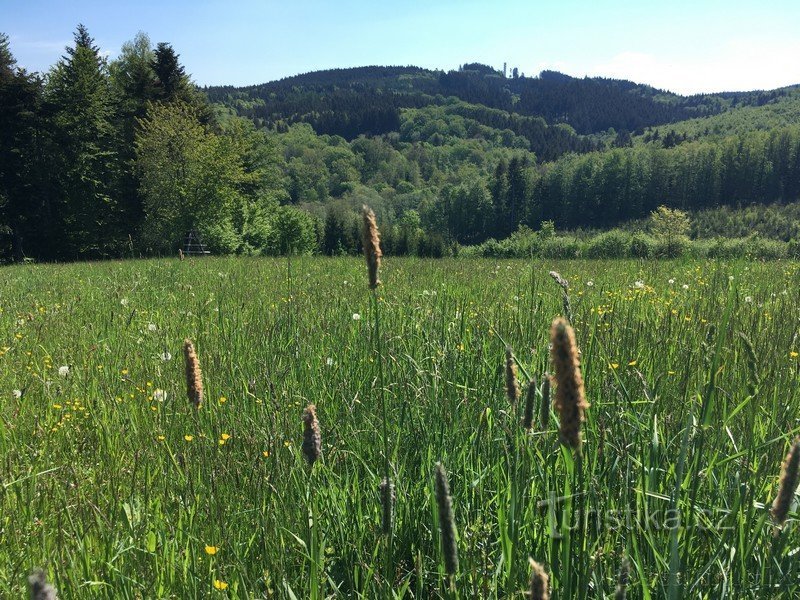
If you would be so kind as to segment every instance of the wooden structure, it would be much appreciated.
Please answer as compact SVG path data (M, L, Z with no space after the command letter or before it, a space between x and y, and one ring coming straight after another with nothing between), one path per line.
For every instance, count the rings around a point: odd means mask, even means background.
M183 249L183 254L187 256L200 256L209 255L210 251L206 250L198 233L196 230L192 230L187 233Z

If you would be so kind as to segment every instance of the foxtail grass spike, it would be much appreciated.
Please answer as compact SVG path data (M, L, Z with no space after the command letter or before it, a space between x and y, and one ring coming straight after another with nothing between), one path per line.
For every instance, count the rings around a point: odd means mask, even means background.
M540 424L543 430L547 430L549 426L550 416L550 396L551 382L549 374L545 373L542 384L541 393L541 402L539 416Z
M543 566L531 558L529 558L529 562L531 570L529 597L532 600L549 600L550 596L549 589L549 577Z
M556 392L555 399L555 407L559 414L560 424L559 438L561 443L579 452L582 444L581 433L581 426L584 420L584 412L589 406L584 397L584 388L579 363L577 346L573 329L563 318L557 318L553 323L551 329L552 357L555 369Z
M524 429L528 430L532 429L535 398L537 387L535 380L531 380L528 384L524 409L523 414L523 425Z
M305 457L309 464L312 465L321 457L321 436L318 419L316 413L316 408L314 404L309 404L303 412L304 436L302 446L302 450Z
M506 359L505 362L505 384L507 396L512 406L516 406L519 400L521 393L517 377L517 367L511 346L507 346L505 352Z
M620 567L616 589L615 588L614 600L625 600L627 596L627 588L629 580L630 570L630 563L627 557L623 559Z
M203 389L202 374L198 357L193 343L188 338L184 342L184 349L186 376L187 394L189 401L193 404L195 408L200 408L203 402Z
M365 204L362 208L362 217L363 221L362 234L363 251L366 259L370 289L376 289L380 284L379 275L379 271L382 254L380 246L380 237L374 212L368 207Z
M799 472L800 464L800 438L796 438L793 442L791 448L783 461L778 494L772 504L771 513L774 522L780 526L786 521L800 476Z
M435 472L435 486L439 517L440 532L446 572L449 576L455 575L458 569L458 555L456 537L456 532L449 487L446 471L441 463L436 463Z
M30 596L30 600L58 600L57 591L52 585L47 582L45 574L41 569L35 569L32 574L28 577L28 583Z
M379 491L380 491L382 511L382 520L381 524L382 534L388 536L391 532L393 526L395 497L395 487L391 479L384 477L380 484Z
M558 272L554 271L550 271L549 274L553 279L562 289L565 293L569 290L569 285L568 281L561 276Z

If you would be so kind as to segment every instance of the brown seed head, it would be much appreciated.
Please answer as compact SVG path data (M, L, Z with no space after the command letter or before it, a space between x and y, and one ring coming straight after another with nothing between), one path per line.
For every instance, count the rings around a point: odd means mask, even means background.
M516 406L519 400L521 393L517 378L517 367L511 346L507 346L505 352L506 359L505 362L505 385L508 398L512 406Z
M367 264L370 289L375 289L381 283L379 279L379 271L382 254L380 246L380 236L374 212L368 207L365 204L362 208L362 217L363 221L362 234L363 251L366 259Z
M533 425L533 415L537 386L535 381L531 380L528 384L524 409L523 414L523 426L526 430L530 430Z
M446 472L441 463L436 463L435 472L435 486L439 517L439 522L442 546L445 563L445 569L448 575L455 575L458 569L458 555L456 537L456 531L449 488L449 484Z
M314 404L309 404L303 412L304 433L304 437L302 445L302 450L305 457L309 464L313 465L316 460L320 458L321 454L321 436L318 419L316 413L316 408Z
M542 565L529 557L529 562L531 570L531 574L529 596L532 600L549 600L550 596L549 589L549 576Z
M555 369L555 380L557 385L555 400L555 407L559 414L560 422L559 438L562 443L580 452L582 442L581 437L581 425L584 420L584 412L589 406L584 397L584 387L579 364L577 347L573 328L562 318L556 318L551 327L552 358Z
M203 389L202 374L198 357L193 344L188 338L184 342L184 349L186 376L187 392L188 398L195 408L200 408L203 401Z
M771 512L773 520L777 525L781 525L786 521L800 476L799 474L800 462L800 438L796 438L793 443L788 453L783 461L778 494L773 502Z

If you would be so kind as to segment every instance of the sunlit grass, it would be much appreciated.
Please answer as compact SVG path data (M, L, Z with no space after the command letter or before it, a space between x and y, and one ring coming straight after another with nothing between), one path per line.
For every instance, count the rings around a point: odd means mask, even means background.
M5 267L0 294L0 597L22 597L27 573L41 565L64 598L269 597L380 597L392 589L398 597L519 597L528 588L529 556L547 567L555 597L597 598L613 593L620 564L627 555L631 562L629 597L759 598L800 593L796 512L777 536L768 517L784 455L798 430L800 292L798 263L432 261L388 259L374 304L362 259L294 258L289 272L284 259L216 259ZM512 347L521 371L541 381L549 366L549 327L564 312L561 290L547 274L556 268L570 283L570 300L588 402L581 462L559 446L555 414L547 431L536 422L528 433L505 394L505 345ZM433 478L437 461L447 469L458 540L459 571L452 580L445 574ZM379 388L382 363L390 466L397 493L391 543L381 533L385 443ZM193 340L203 369L204 404L196 411L186 395L182 344ZM316 404L323 456L310 468L302 454L302 409ZM374 338L374 306L380 307L380 347Z

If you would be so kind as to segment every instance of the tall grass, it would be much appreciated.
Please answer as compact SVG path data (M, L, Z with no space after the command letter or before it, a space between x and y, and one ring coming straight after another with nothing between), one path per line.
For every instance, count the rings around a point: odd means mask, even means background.
M41 566L62 598L255 597L425 598L452 595L487 598L518 597L532 589L530 556L548 573L551 598L610 598L619 585L620 564L629 559L625 593L630 598L762 598L800 595L796 508L790 503L780 530L769 513L779 495L782 463L799 433L800 311L798 263L696 262L385 261L378 291L369 291L361 259L293 258L291 298L287 292L284 262L270 259L212 259L11 267L0 274L0 597L25 597L28 573ZM506 394L506 345L524 377L552 372L549 324L564 312L563 294L547 273L555 269L569 281L570 308L587 404L580 457L559 443L558 413L541 404L535 424L527 430ZM445 586L433 474L436 462L447 466L459 568ZM202 361L204 401L198 410L188 403L182 349L186 337L196 344ZM321 458L310 467L303 453L302 409L317 406ZM383 535L386 496L394 497L390 553ZM380 490L389 461L395 494Z

